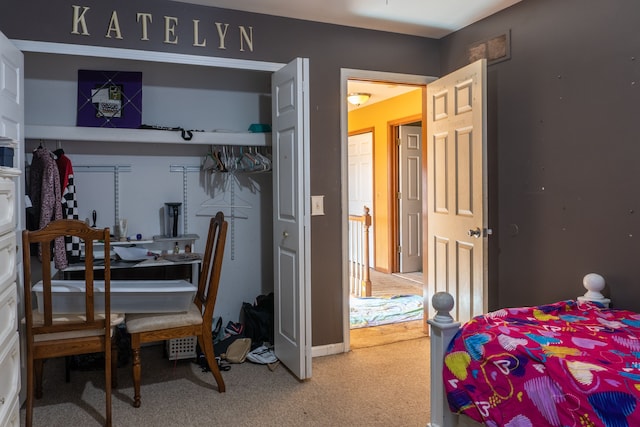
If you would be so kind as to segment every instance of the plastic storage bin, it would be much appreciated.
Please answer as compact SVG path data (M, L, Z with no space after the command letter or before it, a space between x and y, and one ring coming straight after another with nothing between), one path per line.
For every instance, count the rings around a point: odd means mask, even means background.
M173 360L193 358L197 356L196 348L197 342L197 336L191 336L189 337L177 338L166 340L165 344L167 356L169 360Z
M111 312L116 313L144 313L177 312L187 311L194 298L197 289L195 285L185 280L136 280L128 281L120 280L116 281L111 280ZM52 280L52 304L54 313L67 314L84 312L84 292L85 282L81 280ZM96 311L104 310L104 301L100 296L104 291L104 281L94 281L94 291L97 297L96 302ZM42 283L38 282L33 288L36 295L39 312L43 312L43 292Z

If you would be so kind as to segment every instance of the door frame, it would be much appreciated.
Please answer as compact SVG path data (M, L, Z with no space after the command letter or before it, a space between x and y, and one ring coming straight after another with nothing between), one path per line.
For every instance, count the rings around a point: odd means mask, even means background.
M348 106L346 101L348 80L365 80L379 82L399 83L426 87L428 83L435 81L438 77L357 69L341 68L340 73L340 99L344 101L340 103L341 161L341 191L342 255L343 323L343 352L350 352L349 291L348 264L347 256L348 250L348 167L347 161L348 155L347 149L348 139ZM423 105L426 105L426 90L423 90ZM426 123L426 108L423 108L423 123ZM425 164L423 155L423 166Z

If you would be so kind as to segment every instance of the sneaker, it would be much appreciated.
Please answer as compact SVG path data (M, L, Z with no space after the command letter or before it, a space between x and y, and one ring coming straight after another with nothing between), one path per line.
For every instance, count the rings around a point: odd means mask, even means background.
M253 363L264 364L271 364L277 362L278 360L273 351L273 350L263 345L258 347L252 351L247 354L247 359Z
M240 335L243 333L244 329L244 325L240 323L236 323L231 321L230 320L225 328L225 332L230 335Z

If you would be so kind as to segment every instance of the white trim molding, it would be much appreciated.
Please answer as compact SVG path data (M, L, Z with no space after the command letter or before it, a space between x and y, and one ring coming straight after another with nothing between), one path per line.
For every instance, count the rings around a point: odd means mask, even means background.
M153 51L83 45L12 39L12 41L18 49L24 52L31 52L61 54L81 56L87 56L136 60L156 62L170 62L190 65L194 65L273 72L281 68L286 64L280 63L259 61L205 56Z

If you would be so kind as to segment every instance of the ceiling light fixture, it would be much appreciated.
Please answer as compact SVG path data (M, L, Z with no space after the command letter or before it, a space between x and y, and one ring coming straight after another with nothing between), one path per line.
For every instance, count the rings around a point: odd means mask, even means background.
M365 103L370 99L371 95L372 94L366 93L350 93L347 97L348 102L353 105L355 106L359 106Z

